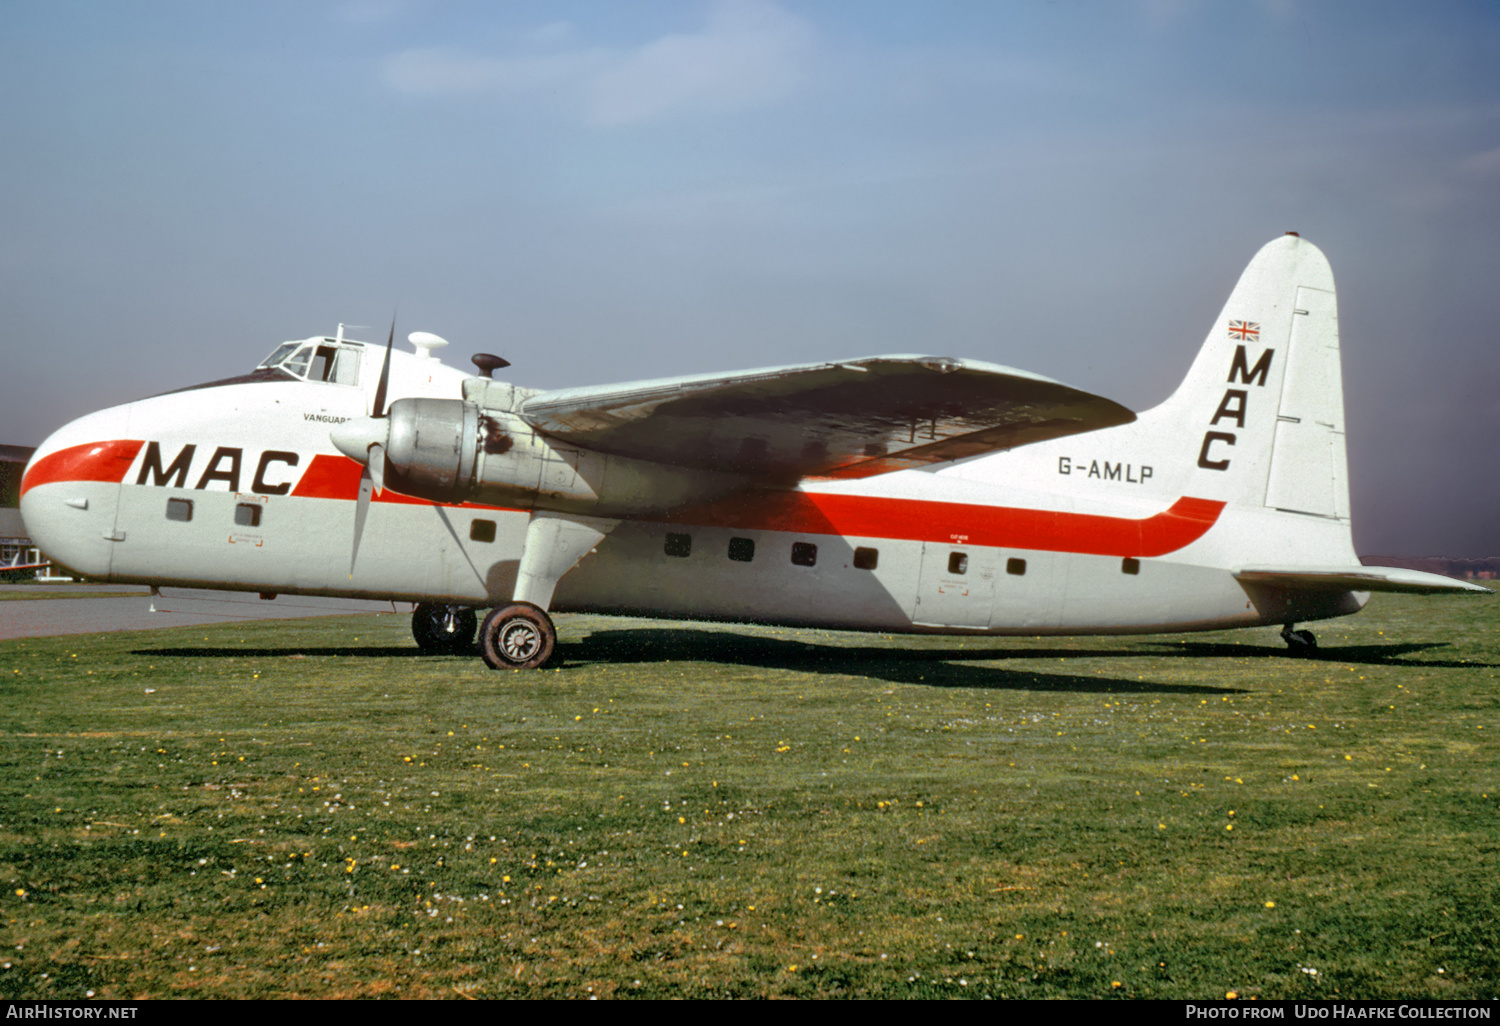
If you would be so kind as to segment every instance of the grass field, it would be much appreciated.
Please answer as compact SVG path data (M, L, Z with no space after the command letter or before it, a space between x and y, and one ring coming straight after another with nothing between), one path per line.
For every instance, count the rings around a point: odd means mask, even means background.
M1500 603L1488 599L1377 597L1359 617L1317 625L1322 658L1291 659L1272 630L1180 637L1045 639L910 638L561 617L563 667L538 673L492 673L476 659L418 655L403 616L369 616L0 642L0 996L13 998L678 996L1215 998L1372 997L1494 998L1500 989Z

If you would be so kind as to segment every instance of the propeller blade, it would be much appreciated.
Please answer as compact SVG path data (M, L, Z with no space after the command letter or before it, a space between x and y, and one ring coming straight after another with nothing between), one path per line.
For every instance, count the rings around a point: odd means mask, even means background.
M370 468L366 466L361 477L357 501L349 577L352 580L362 535L373 489L373 484Z
M395 320L393 315L387 346L374 400L374 406L372 414L373 418L381 418L385 416L385 404L393 346Z
M361 476L357 500L349 577L353 579L360 544L372 496L376 491L383 491L383 474L386 460L384 446L378 442L372 442L364 449L365 463ZM395 318L393 316L381 372L376 391L371 419L384 419L386 415L385 406L393 347ZM335 445L352 458L358 454L347 451L357 446L358 438L344 440L346 444L340 445L340 430L336 428L332 435ZM371 427L367 421L362 424L356 424L345 430L352 432L357 428Z
M366 464L366 471L371 477L374 492L378 493L384 490L383 477L386 461L385 448L380 444L376 443L371 445L368 450L368 458Z

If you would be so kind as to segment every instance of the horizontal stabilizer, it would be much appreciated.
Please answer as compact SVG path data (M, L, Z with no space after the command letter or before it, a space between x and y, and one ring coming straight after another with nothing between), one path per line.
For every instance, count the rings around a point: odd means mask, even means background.
M1353 567L1322 567L1287 569L1260 567L1246 567L1234 575L1242 582L1299 590L1425 593L1464 592L1491 594L1490 590L1474 584L1431 573L1409 569L1371 566Z

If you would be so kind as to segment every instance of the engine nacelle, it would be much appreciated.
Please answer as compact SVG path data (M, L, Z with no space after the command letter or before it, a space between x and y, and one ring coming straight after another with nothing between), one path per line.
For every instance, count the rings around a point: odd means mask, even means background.
M745 488L747 481L738 475L686 469L584 449L547 439L509 409L484 408L467 400L400 399L390 405L384 486L401 493L440 502L460 502L608 516L644 513L707 500Z
M477 406L458 400L417 398L396 400L389 408L384 485L399 493L439 501L459 501L471 490L475 474L479 417Z

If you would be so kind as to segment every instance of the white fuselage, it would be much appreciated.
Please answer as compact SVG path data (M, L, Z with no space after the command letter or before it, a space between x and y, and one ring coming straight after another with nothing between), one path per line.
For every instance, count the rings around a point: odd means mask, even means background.
M1286 563L1284 512L1228 504L1214 493L1215 475L1194 470L1199 437L1146 440L1129 425L949 464L850 481L812 481L622 521L558 583L551 609L874 630L1060 634L1196 630L1271 624L1352 613L1364 598L1348 592L1292 595L1240 583L1232 572L1245 562ZM23 515L34 537L53 558L97 580L491 606L511 599L531 511L434 503L384 491L372 501L351 573L351 549L361 468L329 443L332 426L367 415L375 349L365 349L364 387L330 381L262 380L201 387L133 402L82 418L56 432L36 453L24 484ZM442 364L397 353L390 396L457 396L465 375ZM1296 535L1309 550L1347 549L1347 518L1298 518Z

